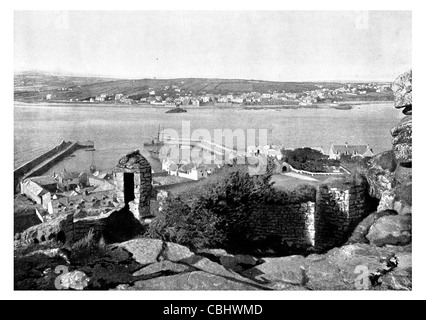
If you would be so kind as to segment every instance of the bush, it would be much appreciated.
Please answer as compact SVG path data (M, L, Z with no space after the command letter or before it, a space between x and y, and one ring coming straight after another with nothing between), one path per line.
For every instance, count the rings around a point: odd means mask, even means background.
M359 170L354 170L348 175L344 175L342 179L336 180L330 181L332 182L327 182L323 184L331 188L335 188L342 189L342 190L351 188L353 186L367 186L368 184L367 180L364 174Z
M281 205L311 201L315 201L316 191L315 187L306 185L290 192L278 191L273 188L270 175L251 177L246 170L241 167L235 168L226 168L210 182L203 185L202 189L192 190L192 194L166 200L163 209L150 225L145 235L154 238L159 238L164 240L181 244L193 249L213 247L220 247L232 251L238 251L250 244L254 249L256 245L248 235L249 222L254 208L260 204L272 204Z
M148 236L178 243L195 249L218 246L225 248L236 248L247 240L247 231L249 219L255 204L268 202L274 192L270 179L270 175L251 177L245 169L237 168L224 171L221 176L205 186L204 190L200 190L193 196L185 201L181 197L168 199L162 211L150 225L147 231Z
M284 160L288 163L294 168L298 170L302 170L312 172L327 172L327 168L331 166L339 166L340 162L337 160L328 159L328 157L319 151L309 148L300 148L293 150L281 150Z
M101 237L99 240L95 238L95 233L94 235L93 229L90 229L87 235L83 238L74 243L71 247L72 260L76 262L85 263L83 262L103 255L106 249L106 245L104 239Z
M146 236L153 238L160 238L165 241L178 243L186 246L192 249L198 249L213 246L222 243L223 236L217 226L217 218L204 210L197 210L191 207L180 198L167 199L162 211L156 217L150 225L147 231Z

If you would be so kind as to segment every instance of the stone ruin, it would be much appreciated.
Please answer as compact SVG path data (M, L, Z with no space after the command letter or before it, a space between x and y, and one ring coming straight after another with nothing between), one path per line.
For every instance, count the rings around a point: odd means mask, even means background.
M114 170L114 179L116 187L117 200L125 205L128 210L133 213L136 219L141 220L145 217L150 216L150 199L152 188L152 175L151 166L147 160L140 154L139 150L135 150L135 151L126 155L120 159L118 164Z

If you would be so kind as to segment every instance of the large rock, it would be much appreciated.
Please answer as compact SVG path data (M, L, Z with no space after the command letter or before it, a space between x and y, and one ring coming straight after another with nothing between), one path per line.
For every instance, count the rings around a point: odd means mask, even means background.
M167 249L163 251L163 241L157 239L139 238L118 244L118 247L122 248L126 250L132 254L134 259L141 265L146 265L154 263L159 262L160 259L163 260L175 261L176 262L190 257L194 255L188 248L174 243L167 242Z
M367 236L366 236L370 243L376 246L393 245L406 245L411 243L412 236L411 235L412 226L411 224L412 220L410 215L400 215L396 216L386 216L379 219L377 221L371 228Z
M236 281L232 279L228 279L220 276L201 271L192 272L175 275L155 278L143 281L138 281L131 285L122 285L115 288L118 290L253 290L260 289L244 282Z
M258 259L252 256L248 255L238 254L236 255L230 254L226 251L222 249L202 249L197 252L197 254L204 256L215 262L219 263L226 268L237 272L241 272L250 268L258 264Z
M189 272L197 270L196 269L192 267L185 264L177 263L165 260L165 261L154 263L147 266L139 270L132 275L136 277L143 275L150 275L159 272L175 273L176 274Z
M411 277L411 246L401 247L386 247L382 248L371 246L367 244L353 244L333 249L324 254L312 254L307 257L297 256L264 259L265 263L257 266L243 273L247 277L263 281L264 285L274 289L288 290L297 288L311 290L357 290L361 278L365 279L368 289L373 290L405 290L410 287ZM387 278L383 277L383 285L373 286L369 278L371 274L386 269L385 258L395 256L398 261L398 267L386 274ZM399 278L398 283L393 283L390 277Z
M396 161L401 164L410 164L412 161L412 116L405 116L398 125L391 130L391 134L393 138L392 144L393 146L393 150L395 154Z
M380 211L391 210L394 208L395 202L395 194L394 190L387 190L382 193L377 210Z
M307 263L305 258L301 256L288 256L290 257L270 258L264 258L264 263L242 273L244 276L256 280L261 283L263 283L274 289L284 289L288 287L303 287L306 281L305 274Z
M380 199L383 193L383 192L391 190L394 180L394 172L397 167L395 156L393 151L386 151L379 154L370 159L367 166L365 174L371 189L370 194L375 197Z
M205 272L229 279L233 279L235 281L245 282L252 285L258 285L257 283L245 278L233 270L229 270L222 265L218 263L212 261L202 256L194 255L179 262L184 263L192 267Z
M392 215L396 215L399 213L393 210L382 210L384 211L375 212L371 214L358 224L358 225L353 232L351 236L347 242L348 244L359 243L368 243L368 239L366 237L372 225L379 219L384 216Z
M411 112L412 98L412 70L410 70L397 77L392 85L392 89L394 93L395 108L405 108L406 112Z
M241 272L254 266L258 263L258 259L252 256L248 255L225 255L220 258L220 263L226 268L237 272Z

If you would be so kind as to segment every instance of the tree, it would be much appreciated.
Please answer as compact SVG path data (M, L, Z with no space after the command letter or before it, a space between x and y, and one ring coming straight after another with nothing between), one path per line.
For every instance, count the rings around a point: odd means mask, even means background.
M284 160L296 169L308 171L313 172L326 172L328 166L338 166L340 165L339 161L335 160L331 160L325 155L319 151L309 148L300 148L293 150L287 150L283 149L282 152Z

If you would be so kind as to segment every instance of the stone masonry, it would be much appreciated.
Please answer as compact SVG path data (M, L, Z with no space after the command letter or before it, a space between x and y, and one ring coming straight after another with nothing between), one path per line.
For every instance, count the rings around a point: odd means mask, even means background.
M367 202L367 190L365 186L355 186L345 190L340 190L336 188L318 187L317 192L315 222L315 237L316 249L320 251L332 248L337 245L341 245L349 234L356 226L368 213Z
M293 204L281 205L267 205L263 204L256 207L251 216L249 225L250 233L254 236L276 236L281 238L287 245L292 246L308 248L312 248L318 251L324 251L344 243L346 238L361 220L368 214L367 200L367 195L368 189L364 186L357 186L341 190L334 188L318 187L316 194L316 201Z
M124 203L133 214L136 219L140 220L150 215L150 200L152 184L152 176L151 165L140 153L138 149L120 159L119 162L114 171L114 178L116 186L117 199L120 203Z

